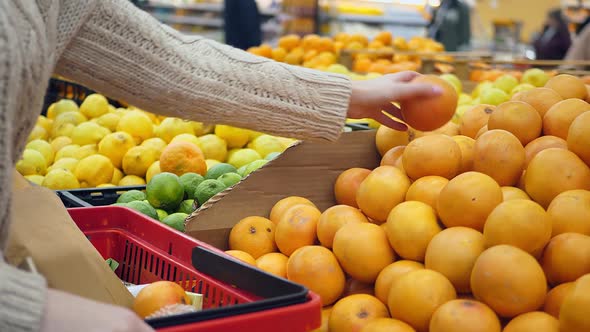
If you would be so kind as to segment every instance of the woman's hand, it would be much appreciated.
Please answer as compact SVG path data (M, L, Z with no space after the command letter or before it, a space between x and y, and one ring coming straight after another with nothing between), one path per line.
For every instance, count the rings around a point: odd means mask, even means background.
M48 297L41 327L41 332L132 332L154 332L154 330L145 323L134 313L128 309L96 302L62 292L50 289L48 292Z
M388 74L375 79L363 81L353 81L352 92L349 106L348 117L354 119L371 118L390 128L403 131L407 130L407 126L400 122L393 120L382 113L384 111L397 118L403 121L403 117L399 108L391 103L418 98L425 98L434 97L443 93L442 89L434 85L419 83L411 83L412 80L421 74L415 72L408 71L395 74Z

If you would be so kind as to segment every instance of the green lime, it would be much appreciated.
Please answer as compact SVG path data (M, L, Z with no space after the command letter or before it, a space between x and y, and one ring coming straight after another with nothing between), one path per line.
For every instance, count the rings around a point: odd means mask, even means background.
M259 160L254 161L247 165L243 175L244 177L255 171L270 161L263 159Z
M179 231L184 232L185 225L184 224L185 220L188 216L188 214L178 212L180 213L175 213L171 214L163 219L162 222L163 223Z
M159 220L157 212L150 204L142 201L133 201L128 203L127 202L127 207L137 211L154 219Z
M245 174L246 167L247 169L248 164L247 164L243 166L238 169L237 172L240 176L245 177L244 172Z
M194 199L194 193L197 187L204 179L200 174L194 173L186 173L179 177L181 183L183 186L186 195L188 199Z
M154 176L147 185L146 189L148 202L154 207L168 211L175 211L184 198L184 190L179 178L175 174L164 172L165 173L160 173Z
M116 203L112 204L112 206L118 206L127 207L127 203Z
M146 199L146 194L143 192L139 190L130 190L126 192L122 194L121 194L117 200L117 203L128 203L134 201L142 201Z
M212 197L226 188L225 184L223 182L216 180L210 179L202 182L197 188L195 192L195 195L198 201L199 205L202 205Z
M158 216L158 220L163 221L163 219L167 217L168 215L169 214L165 211L161 209L156 209L157 214Z
M220 176L217 180L218 180L225 184L226 187L230 187L234 185L242 180L242 178L239 174L235 173L231 172L233 173L227 173Z
M179 207L177 212L189 214L189 215L195 210L194 203L194 199L190 199L182 201Z
M236 172L237 168L229 164L225 163L218 163L212 167L208 170L205 176L205 179L216 179L220 177L221 175L232 172Z
M281 152L272 152L268 154L267 154L264 159L269 160L269 161L275 159L281 155Z

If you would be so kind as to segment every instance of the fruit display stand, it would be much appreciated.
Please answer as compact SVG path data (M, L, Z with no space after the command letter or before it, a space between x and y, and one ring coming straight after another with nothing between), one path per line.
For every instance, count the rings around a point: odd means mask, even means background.
M47 110L51 104L62 99L70 99L76 101L79 105L87 96L97 92L84 86L58 76L53 76L50 80L45 96L44 103L42 110L42 115L47 115ZM107 98L110 104L117 108L123 105L120 102Z
M115 272L123 281L138 285L163 280L175 281L186 290L203 295L203 311L146 320L151 326L162 332L205 331L210 332L233 331L285 331L302 332L318 327L320 323L320 298L303 287L253 268L232 258L206 244L173 230L134 211L119 206L68 209L73 220L105 259L110 258L120 263Z

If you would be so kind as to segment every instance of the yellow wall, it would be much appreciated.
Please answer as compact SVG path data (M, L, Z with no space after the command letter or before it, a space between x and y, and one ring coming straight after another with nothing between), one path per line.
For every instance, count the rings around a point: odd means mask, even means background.
M523 21L523 30L521 35L524 41L529 41L530 36L541 29L548 11L554 8L560 7L562 1L558 0L477 0L476 12L473 23L482 26L488 34L488 37L492 37L493 28L492 23L494 19L511 19ZM492 3L496 4L495 8Z

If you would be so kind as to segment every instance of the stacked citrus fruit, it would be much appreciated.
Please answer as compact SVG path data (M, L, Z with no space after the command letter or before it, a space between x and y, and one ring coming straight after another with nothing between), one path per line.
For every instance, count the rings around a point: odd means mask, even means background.
M576 76L558 75L547 82L545 87L533 89L497 106L479 105L467 110L461 120L458 134L449 135L436 132L423 133L417 137L383 127L377 131L376 146L383 157L380 166L373 170L356 168L347 170L338 177L334 186L336 205L323 211L303 197L288 197L277 202L267 216L252 216L239 221L230 232L228 253L269 272L302 284L320 295L324 306L322 331L456 331L590 331L590 168L590 105L584 101L588 96L585 85ZM539 94L556 98L537 98Z
M145 185L154 175L163 171L181 175L190 171L203 175L214 165L225 162L240 170L243 175L256 166L261 166L266 160L274 158L295 141L251 131L223 125L211 126L202 123L155 115L133 107L115 109L101 94L91 94L78 106L73 100L63 99L51 105L48 109L47 116L40 116L31 134L22 158L17 164L17 170L31 181L52 189L67 189L135 185Z

